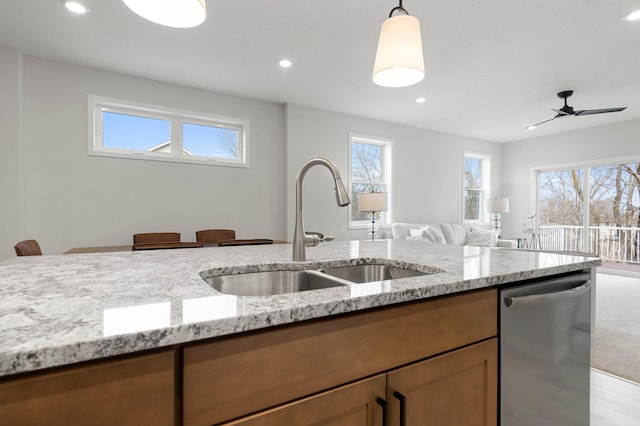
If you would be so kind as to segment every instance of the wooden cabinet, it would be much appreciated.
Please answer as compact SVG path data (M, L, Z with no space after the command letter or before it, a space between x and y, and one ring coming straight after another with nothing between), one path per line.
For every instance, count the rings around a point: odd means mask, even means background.
M350 383L497 336L497 296L494 289L474 292L399 305L265 330L188 346L184 348L183 391L184 425L208 425L226 422L266 410ZM461 382L459 389L449 395L452 405L457 399L457 394L471 387ZM492 392L497 410L495 388L485 387L481 392ZM495 366L486 371L495 376Z
M497 388L497 339L496 338L420 362L389 372L387 398L389 402L389 425L402 425L400 418L405 415L405 425L435 425L495 426L497 422L498 395Z
M175 359L173 350L156 353L103 361L7 379L0 382L0 424L16 426L23 425L110 425L175 425Z
M327 426L331 425L350 426L377 426L382 425L383 407L376 400L383 397L386 391L386 376L383 374L351 384L269 410L235 421L223 424L227 426L245 426L320 425Z
M488 426L497 424L497 338L477 344L363 380L247 417L223 425L228 426L334 425L347 426L416 425L459 426ZM387 422L382 421L385 412L387 417Z

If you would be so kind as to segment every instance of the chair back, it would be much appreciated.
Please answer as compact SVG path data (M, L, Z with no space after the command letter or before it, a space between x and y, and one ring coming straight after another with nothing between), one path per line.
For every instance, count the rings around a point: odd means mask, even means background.
M42 255L41 249L37 241L32 239L33 240L26 240L18 242L14 247L16 252L17 256L29 256Z
M180 242L181 237L180 233L170 232L161 232L157 233L142 233L133 235L133 242L134 246L140 244L163 243L169 243Z
M218 242L218 246L231 246L252 245L256 245L273 244L273 239L230 239L228 240L223 240Z
M201 243L214 244L220 241L225 240L232 240L236 238L235 230L225 229L210 229L206 230L201 230L196 232L196 241Z

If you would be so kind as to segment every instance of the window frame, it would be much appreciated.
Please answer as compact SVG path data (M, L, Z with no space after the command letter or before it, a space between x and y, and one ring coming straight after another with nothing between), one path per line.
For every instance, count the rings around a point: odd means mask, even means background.
M145 160L184 163L249 168L249 120L208 114L111 98L88 95L88 122L89 126L88 155L97 156ZM169 121L170 125L170 153L104 147L102 137L103 130L102 126L103 112L109 112ZM183 123L236 130L239 132L237 159L193 155L187 156L183 154Z
M481 224L488 223L490 213L485 211L484 206L485 200L490 198L490 187L491 156L488 154L466 151L463 153L462 166L462 222L470 224ZM466 164L467 158L470 158L480 160L480 189L473 189L467 188L465 180ZM479 215L478 219L465 219L466 215L466 210L465 195L467 191L479 191Z
M380 212L380 218L375 220L380 229L390 229L392 221L392 146L395 140L379 137L349 132L349 174L348 181L350 197L353 199L353 184L359 182L353 182L352 177L352 171L353 167L352 158L353 144L357 143L381 146L383 154L382 163L382 183L386 189L388 201L388 210L384 212ZM371 222L371 219L361 220L352 220L353 202L348 207L348 229L358 229L356 230L366 229Z

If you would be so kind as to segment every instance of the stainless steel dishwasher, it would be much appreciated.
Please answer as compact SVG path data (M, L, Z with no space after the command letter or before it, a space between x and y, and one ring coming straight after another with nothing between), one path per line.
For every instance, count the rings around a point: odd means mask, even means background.
M500 355L501 359L500 378L501 426L589 426L590 347L591 275L586 271L577 275L572 275L550 280L538 281L502 290L500 304Z

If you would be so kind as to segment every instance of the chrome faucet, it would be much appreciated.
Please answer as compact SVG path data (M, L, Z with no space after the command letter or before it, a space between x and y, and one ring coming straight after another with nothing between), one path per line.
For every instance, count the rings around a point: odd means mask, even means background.
M343 207L349 205L350 201L346 190L342 182L337 166L330 160L323 158L313 158L305 163L298 172L296 179L296 218L293 245L293 261L303 261L306 259L305 246L316 246L322 241L329 241L334 238L317 233L305 233L304 228L302 210L302 185L305 174L312 167L316 165L322 165L328 168L332 174L335 184L336 198L338 206Z

